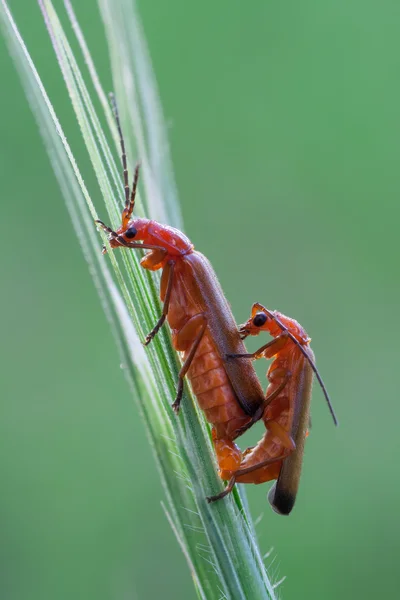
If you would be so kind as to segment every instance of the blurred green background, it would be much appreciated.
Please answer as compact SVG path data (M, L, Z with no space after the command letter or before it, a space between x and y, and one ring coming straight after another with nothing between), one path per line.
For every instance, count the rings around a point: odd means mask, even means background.
M281 588L281 598L340 599L395 597L398 586L400 481L396 462L400 408L397 385L399 280L398 230L400 181L400 7L396 1L337 0L290 2L205 0L200 4L174 0L138 2L155 69L168 126L186 233L213 264L239 323L247 319L254 300L297 318L312 336L314 351L340 420L340 428L334 429L319 389L314 390L312 431L307 446L301 489L296 507L289 519L273 514L266 501L267 486L247 486L253 517L264 514L257 528L263 551L275 548L267 562L274 577L288 576ZM1 597L9 600L162 598L166 600L195 598L187 566L160 507L163 492L139 416L119 367L116 349L31 113L9 56L1 41L1 211L2 215L1 308L0 530ZM97 188L37 6L16 0L9 2L51 96L94 198ZM107 51L95 0L80 0L76 7L106 90L111 86ZM264 362L256 366L264 385L266 366Z

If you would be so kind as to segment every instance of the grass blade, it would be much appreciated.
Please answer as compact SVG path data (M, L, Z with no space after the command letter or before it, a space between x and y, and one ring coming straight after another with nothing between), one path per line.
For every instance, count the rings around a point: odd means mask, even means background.
M115 336L133 395L139 407L166 492L168 517L187 559L200 598L274 598L274 592L265 571L249 516L245 512L241 490L227 500L209 506L204 497L220 489L208 429L190 393L186 389L181 417L173 417L170 405L174 398L179 362L165 327L150 349L144 350L140 341L155 322L160 310L156 278L141 269L133 252L109 253L107 259L101 255L101 241L93 223L97 213L58 119L5 0L1 0L1 21L7 42L41 131L78 237ZM180 213L170 169L161 118L140 26L131 3L125 0L99 0L106 29L116 90L127 135L130 161L139 153L143 165L144 181L141 197L144 213L176 225L180 223ZM94 107L78 64L51 0L40 0L40 5L62 74L68 91L111 223L117 225L123 200L123 190L119 166L116 162ZM79 41L92 80L97 80L96 89L115 143L117 138L114 124L91 57L70 2L66 0L67 12Z

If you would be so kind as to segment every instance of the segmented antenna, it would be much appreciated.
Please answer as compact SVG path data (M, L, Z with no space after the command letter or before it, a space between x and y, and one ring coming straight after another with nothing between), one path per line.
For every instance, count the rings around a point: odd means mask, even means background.
M110 92L109 95L110 102L116 123L120 141L123 169L124 186L125 194L125 207L128 209L130 202L130 192L128 175L127 162L126 152L124 140L121 127L118 109L114 93Z
M110 102L116 123L118 132L119 134L122 158L124 183L125 199L125 213L123 220L127 223L132 215L134 207L138 181L139 178L140 162L135 167L131 192L129 186L129 182L125 144L121 126L118 108L115 96L112 92L109 95Z
M274 313L263 307L263 308L270 318L272 318L282 330L286 332L290 338L298 347L308 361L320 385L328 405L330 413L336 426L338 425L338 421L336 416L328 393L325 385L314 362L307 353L303 347L296 338L289 330L279 319Z

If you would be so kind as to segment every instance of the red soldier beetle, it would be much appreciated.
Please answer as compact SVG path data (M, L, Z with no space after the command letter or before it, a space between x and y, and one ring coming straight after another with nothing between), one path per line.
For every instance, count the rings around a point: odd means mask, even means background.
M112 95L111 99L120 139L124 178L125 206L122 212L122 224L115 232L101 221L96 222L109 234L109 242L112 249L119 247L150 250L140 261L141 267L154 271L161 269L160 297L163 304L162 315L146 338L144 344L149 344L167 319L170 326L174 348L183 354L183 364L179 374L177 393L173 408L178 412L182 396L184 376L188 376L200 407L205 413L206 418L213 426L213 437L233 439L262 416L265 400L261 386L250 360L236 361L225 361L226 354L245 354L245 349L229 305L225 298L217 278L208 260L200 253L194 250L194 246L184 234L175 228L148 219L132 217L139 174L139 165L135 169L132 190L129 189L127 162L124 141L115 100ZM224 464L226 468L236 468L240 463L240 452L235 463L228 459Z
M252 354L233 355L229 358L273 358L267 374L269 382L266 395L272 400L266 403L263 420L267 430L258 444L243 453L240 467L236 472L220 471L221 478L230 480L226 489L218 495L208 498L210 502L221 499L231 492L235 483L261 483L272 480L277 480L269 492L268 499L273 509L280 514L289 515L294 505L299 486L305 442L308 433L312 382L314 372L322 388L335 424L337 420L325 387L315 365L314 355L309 345L311 340L303 328L294 320L276 311L270 311L259 303L253 305L251 318L239 328L242 338L252 335L257 335L262 331L268 331L274 339ZM224 455L237 457L238 448L232 440L215 440L215 446L221 462Z

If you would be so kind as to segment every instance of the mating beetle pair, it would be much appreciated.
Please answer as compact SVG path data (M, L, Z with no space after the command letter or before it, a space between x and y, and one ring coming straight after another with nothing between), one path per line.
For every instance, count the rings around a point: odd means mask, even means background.
M268 496L273 509L280 514L289 514L293 507L298 489L305 441L309 425L309 414L313 374L315 373L322 387L335 423L336 419L324 386L315 365L308 335L297 322L275 311L270 311L258 303L253 306L251 318L238 330L230 308L210 263L179 230L148 219L132 217L140 168L136 167L131 192L129 187L126 154L116 103L112 97L114 112L120 137L124 174L125 202L120 229L114 231L100 221L96 222L108 233L111 249L119 247L148 250L141 262L142 267L153 271L161 269L160 297L163 304L162 315L144 342L149 344L166 320L171 328L174 348L181 353L183 363L179 375L176 398L173 407L177 413L182 399L184 377L187 377L200 406L212 428L212 435L221 478L230 482L222 493L206 498L210 502L221 499L231 491L235 483L260 483L277 479ZM233 441L260 419L264 421L266 431L258 444L242 453ZM267 374L269 383L265 396L250 360L261 357L273 360ZM273 339L253 354L247 354L242 339L250 335L257 335L262 331L268 331Z

